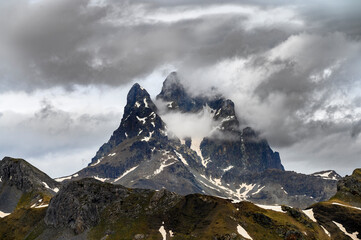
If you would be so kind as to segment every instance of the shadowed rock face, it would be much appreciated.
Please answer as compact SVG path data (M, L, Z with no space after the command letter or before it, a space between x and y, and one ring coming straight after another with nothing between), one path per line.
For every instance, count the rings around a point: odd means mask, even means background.
M157 108L151 99L147 91L138 84L134 84L130 90L127 97L127 104L124 109L124 113L119 127L113 133L111 137L108 142L102 145L89 165L89 166L97 162L100 158L104 157L115 147L127 139L133 138L138 136L145 137L149 136L149 132L153 132L152 137L164 138L160 132L160 131L164 131L165 125L161 118L157 114Z
M169 111L179 111L183 113L196 113L202 111L205 107L209 107L213 116L213 120L219 122L214 134L201 140L200 147L201 157L209 162L206 167L216 175L221 175L219 169L223 169L229 166L233 166L239 172L244 172L248 171L255 172L261 172L267 169L277 169L284 170L278 153L272 151L265 139L260 138L258 134L249 126L241 131L239 121L236 115L233 102L218 95L213 97L205 97L199 96L194 97L188 94L179 79L176 73L172 73L164 80L162 91L156 98L166 102Z
M47 175L28 163L22 159L18 159L7 157L0 161L0 174L2 182L5 182L9 185L15 186L18 189L25 192L31 191L36 188L47 189L43 183L44 181L51 189L56 187L60 185Z
M94 179L82 179L84 180L72 182L66 185L51 201L46 214L45 219L45 224L55 227L69 227L77 233L80 233L98 223L100 217L99 215L105 206L116 200L121 200L129 195L129 191L125 188L119 185L114 185L100 182Z
M124 215L129 218L139 217L138 214L152 214L156 211L164 211L171 207L181 198L179 195L163 190L156 192L151 190L135 189L128 189L120 185L115 185L107 183L103 183L94 179L82 179L82 180L70 182L51 200L45 218L45 223L49 226L60 228L70 228L77 234L81 233L90 228L98 224L101 218L101 214L103 210L111 205L117 205L117 214ZM139 204L146 201L149 205L145 212L140 212Z
M361 169L355 169L352 175L351 176L347 176L338 181L337 188L337 193L334 197L350 204L361 208Z
M43 192L49 195L54 195L54 189L58 188L59 184L47 175L28 163L22 159L17 159L9 157L4 157L0 162L0 211L7 213L10 213L14 210L23 194L33 192Z

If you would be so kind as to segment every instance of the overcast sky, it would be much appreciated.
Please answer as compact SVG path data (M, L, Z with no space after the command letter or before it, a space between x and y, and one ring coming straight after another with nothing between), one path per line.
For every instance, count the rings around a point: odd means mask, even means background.
M273 149L280 152L282 161L286 169L304 173L310 173L325 169L333 169L344 176L361 165L361 0L270 1L265 0L247 1L206 1L202 0L182 1L151 0L135 1L101 0L97 1L81 0L13 0L0 2L0 158L7 156L24 158L53 177L72 174L88 164L101 144L107 141L112 133L119 125L127 93L132 84L138 82L149 91L153 99L160 91L163 80L172 71L176 70L189 91L194 94L209 94L213 88L235 102L238 117L261 133L269 142Z

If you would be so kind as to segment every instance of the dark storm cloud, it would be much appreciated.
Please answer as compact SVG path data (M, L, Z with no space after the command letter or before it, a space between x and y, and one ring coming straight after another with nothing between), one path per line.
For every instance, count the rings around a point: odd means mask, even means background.
M123 85L148 75L164 65L169 64L179 71L190 91L208 93L215 86L226 96L234 100L239 117L262 132L274 147L287 151L299 149L299 156L292 156L295 162L305 157L309 163L320 158L322 163L331 163L340 166L339 159L343 148L347 150L347 159L355 166L359 152L361 107L358 89L361 85L361 17L359 13L361 2L356 0L344 1L317 0L312 2L279 0L273 1L260 0L254 1L189 1L144 0L140 1L42 0L33 2L19 1L0 1L0 92L11 90L30 90L45 89L58 86L70 89L75 85L85 86L94 84L116 86ZM58 109L45 101L42 110L13 127L9 135L23 131L24 139L34 138L39 140L38 148L34 147L32 151L44 152L46 148L39 149L42 144L49 149L67 149L67 144L94 143L101 134L101 130L85 133L87 127L109 123L109 117L84 115L78 116ZM77 132L74 142L67 142L73 131ZM47 142L47 136L55 136L52 141ZM4 112L1 121L8 116ZM95 138L87 138L91 132ZM87 122L83 127L79 122ZM342 138L343 144L337 142Z
M181 3L170 6L147 2L109 1L99 5L93 4L89 0L75 1L66 0L62 1L40 1L34 4L26 4L19 2L18 9L11 8L15 13L11 24L2 25L6 31L4 43L8 49L8 63L14 70L7 72L3 79L7 82L9 86L34 88L58 85L70 87L74 84L82 84L103 83L111 85L119 85L130 81L137 77L142 77L164 64L175 64L181 66L183 62L193 67L213 64L221 59L236 56L245 56L268 48L285 39L293 29L269 29L260 27L258 31L245 31L242 25L249 16L242 14L222 14L212 17L206 15L188 19L181 21L169 22L157 19L147 19L152 14L163 14L169 8L176 13L180 14L184 11L191 10L191 7ZM199 2L198 9L203 4Z
M358 137L361 132L361 120L358 120L360 121L354 123L351 130L351 137L356 138L354 137Z

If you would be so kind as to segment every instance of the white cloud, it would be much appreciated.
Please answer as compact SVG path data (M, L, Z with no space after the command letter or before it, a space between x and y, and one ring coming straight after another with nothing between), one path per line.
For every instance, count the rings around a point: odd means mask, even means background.
M201 139L205 137L210 136L211 132L214 130L218 123L213 120L213 114L209 108L204 108L201 112L193 114L189 113L172 112L161 115L162 119L167 124L168 130L177 136L178 138L183 139L187 137L194 139Z

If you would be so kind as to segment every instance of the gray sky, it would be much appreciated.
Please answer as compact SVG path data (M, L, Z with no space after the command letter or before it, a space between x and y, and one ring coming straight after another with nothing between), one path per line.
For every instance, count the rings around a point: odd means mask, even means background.
M162 82L169 72L177 70L189 91L195 94L209 94L214 87L235 102L239 118L262 133L269 141L273 149L280 152L282 161L287 170L309 173L324 169L334 169L341 174L350 174L354 168L361 166L361 2L357 0L275 1L181 1L145 0L141 1L35 0L0 1L0 156L23 157L53 177L71 174L87 164L100 146L118 126L121 118L127 92L134 82L139 82L154 96L160 92Z

